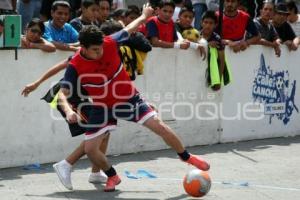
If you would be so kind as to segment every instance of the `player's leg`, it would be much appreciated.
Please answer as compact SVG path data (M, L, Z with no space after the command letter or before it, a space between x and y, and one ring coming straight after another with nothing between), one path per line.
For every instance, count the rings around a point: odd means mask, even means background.
M205 171L209 170L210 166L207 162L198 156L190 154L184 147L182 143L173 130L169 127L156 116L154 116L144 121L143 125L148 128L161 137L165 142L167 144L175 150L179 156L183 161L193 165L198 168Z
M116 117L125 119L126 120L135 122L143 125L151 130L162 138L165 142L167 144L174 149L182 160L188 163L193 165L202 170L209 170L210 166L206 161L202 159L198 156L193 155L188 152L185 149L181 141L172 129L170 128L163 122L157 117L157 114L145 100L138 94L135 95L125 103L115 107L115 110L114 110Z
M121 181L115 170L110 163L109 163L105 154L100 151L98 143L102 143L102 142L105 136L104 134L101 134L93 138L86 139L85 142L85 152L92 163L97 167L103 170L107 176L108 177L106 185L104 189L104 191L108 192L113 191L115 190L115 186L119 184ZM94 133L92 134L96 134L98 133Z
M54 164L53 167L60 180L65 187L70 190L72 190L73 189L71 177L71 173L73 165L83 156L85 155L84 146L84 142L82 142L66 159ZM94 165L92 165L92 172L89 177L88 181L91 183L106 183L107 179L107 178L106 174L97 167ZM109 136L109 132L107 132L101 144L99 144L99 148L105 155L107 147Z
M89 182L92 183L96 184L99 183L106 183L107 181L107 177L105 173L101 169L94 165L92 165L92 170L90 175L89 176ZM102 141L100 145L99 146L100 151L104 154L106 154L107 149L108 145L109 139L110 134L108 130L105 134L105 136Z
M67 158L59 162L54 164L53 167L58 177L61 182L67 189L72 190L73 188L71 180L71 175L72 167L75 163L77 161L83 156L85 155L84 148L84 142L82 142Z

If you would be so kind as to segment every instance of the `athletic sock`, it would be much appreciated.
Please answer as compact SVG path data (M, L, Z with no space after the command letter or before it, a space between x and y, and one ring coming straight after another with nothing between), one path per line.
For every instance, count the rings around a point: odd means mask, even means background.
M177 153L180 158L184 161L186 161L190 158L190 154L191 153L187 152L187 150L183 150L185 151L181 153Z
M110 169L109 169L106 171L103 172L109 177L115 176L117 174L114 168L111 166Z

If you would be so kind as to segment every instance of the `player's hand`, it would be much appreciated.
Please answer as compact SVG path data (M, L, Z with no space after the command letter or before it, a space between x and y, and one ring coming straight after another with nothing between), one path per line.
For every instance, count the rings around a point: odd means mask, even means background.
M76 123L80 120L80 116L75 112L72 110L66 113L66 118L68 122L72 124L72 123Z
M21 95L24 95L22 96L26 97L39 86L38 85L37 83L32 83L27 85L26 85L24 89L22 91Z
M142 14L145 18L146 19L147 19L152 16L153 16L154 9L151 7L149 3L147 3L143 5L143 9Z
M189 42L185 40L183 41L181 41L180 44L180 49L188 49L190 46L190 42Z

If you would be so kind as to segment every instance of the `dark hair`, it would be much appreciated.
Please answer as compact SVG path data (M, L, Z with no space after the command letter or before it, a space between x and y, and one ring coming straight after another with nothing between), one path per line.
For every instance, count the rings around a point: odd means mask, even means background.
M112 0L97 0L97 2L98 4L103 1L105 1L109 3L110 9L112 5Z
M266 0L264 1L263 2L262 8L264 8L265 5L269 4L273 6L275 10L275 5L272 1L268 0Z
M295 2L296 1L289 1L289 3L288 1L286 5L288 9L289 10L293 10L296 15L298 12L298 8Z
M130 5L129 7L128 5L128 8L125 13L125 17L130 16L128 15L134 14L140 16L141 12L140 14L140 11L138 7L134 5Z
M165 6L169 6L173 7L174 10L175 8L176 7L174 2L171 0L161 0L158 5L159 8L161 8Z
M26 28L30 28L36 25L38 25L41 31L41 34L44 34L45 30L45 26L43 22L43 21L38 18L34 18L27 24Z
M192 8L188 7L182 7L179 13L179 16L183 14L185 12L191 12L194 16L195 14L195 13Z
M179 4L183 2L183 0L174 0L172 1L176 4Z
M110 35L123 29L123 26L118 22L114 20L108 20L110 21L106 21L102 23L100 27L100 31L104 33L106 35Z
M81 2L81 6L85 8L87 8L91 6L96 4L97 5L98 5L96 0L82 0Z
M127 9L123 9L119 8L121 9L117 9L112 13L111 14L112 17L124 17L126 10Z
M64 1L60 0L58 1L54 1L51 7L51 9L53 12L57 10L59 6L69 8L70 11L71 7L68 1Z
M218 21L218 19L215 13L215 11L206 11L202 16L202 21L206 19L212 19L216 24Z
M4 26L4 24L3 20L0 19L0 26Z
M81 45L82 45L86 48L88 48L92 45L101 45L103 42L103 34L99 28L97 26L93 25L88 25L90 26L86 26L79 32L79 36L78 39Z

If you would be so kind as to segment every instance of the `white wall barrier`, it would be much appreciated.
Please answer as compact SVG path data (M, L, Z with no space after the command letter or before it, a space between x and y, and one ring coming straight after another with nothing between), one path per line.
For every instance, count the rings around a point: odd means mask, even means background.
M290 53L283 49L281 58L276 58L271 50L263 48L257 46L238 54L227 51L227 58L232 67L233 83L225 88L220 92L214 92L206 87L205 74L207 63L201 60L197 52L171 49L155 49L149 54L145 64L145 75L139 76L135 82L143 95L159 109L162 119L178 133L186 146L191 146L252 139L294 135L299 134L300 127L299 120L300 116L296 108L300 107L299 90L296 84L299 78L300 70L298 66L300 52L294 52ZM18 60L14 60L14 51L4 50L0 52L0 71L2 76L0 80L1 103L0 122L0 168L10 167L33 163L44 163L58 161L70 153L81 141L83 137L71 138L64 120L53 120L53 117L60 117L56 110L51 110L47 104L40 100L50 86L62 77L62 73L49 80L36 91L26 98L22 97L20 93L24 85L34 80L38 77L52 65L70 55L70 53L58 52L51 54L43 53L37 50L20 50ZM112 133L108 154L119 154L168 148L159 138L144 128L133 123L120 121L117 130ZM253 104L258 101L258 105Z

